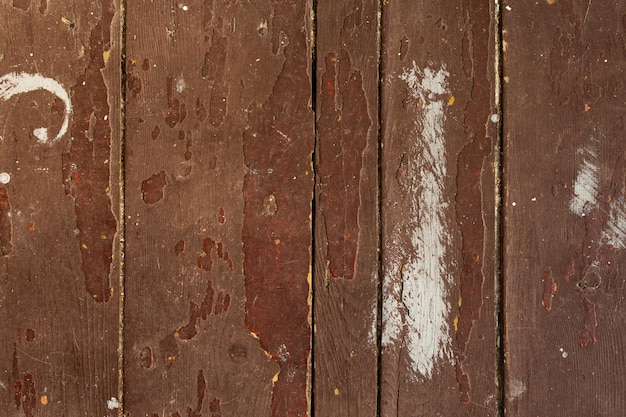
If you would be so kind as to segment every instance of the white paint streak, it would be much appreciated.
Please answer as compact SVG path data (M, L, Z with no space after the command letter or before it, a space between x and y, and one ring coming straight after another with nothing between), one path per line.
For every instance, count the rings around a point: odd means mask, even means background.
M611 201L609 207L608 220L605 228L602 233L603 243L612 246L617 249L626 249L626 211L625 209L626 203L623 196L619 196L619 197Z
M447 80L448 72L443 68L436 70L427 68L422 71L414 63L412 68L404 71L400 78L406 82L410 97L419 105L413 131L415 143L409 155L408 166L410 185L407 190L410 194L411 202L409 230L397 232L408 233L412 246L404 250L405 263L392 267L389 272L395 276L400 275L401 282L386 280L385 297L383 307L384 319L387 325L383 334L383 344L388 344L398 340L404 330L404 339L415 377L431 378L438 362L451 360L451 333L449 316L452 309L448 301L447 284L452 280L447 267L446 257L449 246L449 229L446 218L448 203L444 190L447 173L447 162L444 133L444 109L448 99Z
M600 192L600 166L597 155L595 142L593 139L591 145L577 151L584 156L574 183L572 199L570 201L570 211L584 218L590 211L598 206L598 199ZM620 194L608 203L608 208L607 219L605 227L602 232L602 244L611 246L617 249L626 249L626 202L624 196Z
M69 121L72 111L71 101L69 95L60 83L53 79L45 77L39 74L17 73L10 73L0 77L0 99L7 100L18 94L32 92L38 90L45 90L53 94L63 101L65 105L65 116L61 127L58 133L49 143L52 144L62 137L67 132L69 125ZM49 139L48 134L48 129L43 127L34 129L33 133L38 139L40 143L48 143Z
M574 195L570 202L570 210L577 215L584 217L593 208L597 205L597 201L599 190L599 170L595 146L590 146L583 149L579 149L579 153L583 153L583 158L576 178L574 184L573 191Z

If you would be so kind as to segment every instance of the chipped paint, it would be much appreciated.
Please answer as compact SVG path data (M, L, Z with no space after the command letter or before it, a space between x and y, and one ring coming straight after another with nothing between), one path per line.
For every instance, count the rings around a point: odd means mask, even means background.
M42 127L33 129L33 135L37 138L39 142L45 144L49 143L52 144L57 141L67 133L69 125L69 120L72 113L72 105L69 94L61 84L57 81L39 74L17 73L13 72L0 77L0 99L7 100L19 94L33 92L39 90L45 90L51 93L60 99L65 104L65 113L63 121L58 133L50 140L47 128Z
M419 69L414 62L412 68L406 69L399 78L406 83L409 97L417 106L416 116L413 129L414 145L400 170L406 174L405 189L410 195L411 202L409 228L410 247L402 249L405 260L399 265L394 265L389 272L393 275L400 276L400 282L385 278L383 313L384 317L383 346L392 343L403 337L406 344L411 367L415 378L431 378L435 371L437 363L451 360L450 302L447 287L452 278L447 266L446 258L450 244L448 218L449 203L445 191L445 180L448 174L444 130L445 115L444 110L449 101L447 82L448 73L444 67ZM403 234L403 227L396 230Z

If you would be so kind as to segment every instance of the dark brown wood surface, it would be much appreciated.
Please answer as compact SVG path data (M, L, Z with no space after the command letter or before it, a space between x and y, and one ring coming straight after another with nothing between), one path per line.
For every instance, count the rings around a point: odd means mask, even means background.
M626 7L618 2L559 0L494 3L484 0L460 0L444 4L431 0L300 2L293 0L88 1L7 0L0 9L0 416L224 417L229 416L619 416L626 405L624 387L626 220L626 156L622 138L625 129Z
M512 416L549 415L567 416L574 415L612 416L622 415L626 404L623 376L626 370L623 299L625 295L624 266L624 144L626 7L623 3L561 0L522 3L512 2L503 8L504 90L505 234L506 392L506 412Z
M0 5L0 150L0 245L2 254L0 281L0 414L8 416L117 416L118 399L119 246L120 98L120 32L119 5L117 1L79 2L16 1Z
M379 3L372 1L348 0L319 3L317 9L317 85L316 104L317 114L315 243L314 316L314 415L342 415L375 416L377 409L378 356L377 335L378 307L378 107L379 23Z

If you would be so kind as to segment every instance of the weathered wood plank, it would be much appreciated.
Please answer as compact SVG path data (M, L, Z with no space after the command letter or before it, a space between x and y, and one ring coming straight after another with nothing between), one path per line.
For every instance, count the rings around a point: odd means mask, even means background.
M118 334L119 242L117 220L119 201L120 79L119 4L116 0L97 2L57 2L17 0L0 5L0 125L0 183L0 249L2 253L0 272L0 407L6 416L102 416L117 415L118 391Z
M377 325L378 309L378 131L379 1L346 0L334 2L322 2L317 4L317 96L316 102L317 133L316 162L317 182L315 222L316 261L314 285L314 412L320 416L339 416L356 415L366 417L376 415L378 370Z
M381 401L381 416L497 415L496 361L497 357L494 310L494 149L498 124L492 122L494 94L493 58L494 44L491 2L464 0L442 7L439 1L390 1L383 4L382 167L383 172L382 199L383 303Z
M308 366L310 347L310 278L313 122L311 107L310 11L306 2L219 2L198 0L178 3L129 2L127 13L128 92L126 158L126 258L125 371L126 409L131 415L172 416L190 415L299 416L308 415Z
M626 313L623 305L626 283L623 275L624 261L624 156L625 87L626 3L561 0L544 0L537 2L508 4L503 11L504 48L505 174L506 196L505 253L506 303L507 414L513 416L546 415L583 415L606 416L622 415L626 405L623 377L626 371L624 355Z

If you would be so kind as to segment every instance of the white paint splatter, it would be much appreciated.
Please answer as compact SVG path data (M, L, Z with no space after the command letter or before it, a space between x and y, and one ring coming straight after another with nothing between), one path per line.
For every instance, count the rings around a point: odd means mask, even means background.
M591 209L597 205L597 201L599 190L599 170L597 158L597 153L593 144L578 151L583 157L577 176L574 182L573 192L574 194L569 206L571 211L576 214L583 217L589 213Z
M119 409L120 405L120 404L117 398L113 397L112 396L110 400L107 400L107 408L110 410Z
M393 276L401 275L401 282L386 279L385 297L383 307L383 315L386 325L383 332L383 345L399 340L404 330L404 339L415 377L431 378L435 369L435 365L441 361L451 360L451 336L449 316L451 309L448 299L447 284L452 280L447 267L446 257L450 243L446 216L449 204L444 192L447 173L447 162L444 133L444 109L448 99L447 80L448 73L443 66L438 70L427 68L422 71L413 62L413 68L404 71L400 78L406 82L410 96L419 106L413 132L415 144L409 155L407 172L412 173L407 191L412 199L409 225L410 247L403 250L405 263L393 266L389 272Z
M0 183L3 184L7 184L9 183L11 178L9 173L3 172L1 173L0 174Z
M612 246L617 249L626 249L626 213L625 209L626 203L623 196L620 196L610 202L607 223L605 228L602 233L603 243Z
M52 144L62 137L67 132L69 125L69 121L72 111L71 101L69 95L60 83L53 79L45 77L39 74L17 73L10 73L0 77L0 99L7 100L18 94L32 92L38 90L45 90L53 94L63 101L65 105L65 116L61 127L58 133L49 143ZM48 129L43 127L34 129L33 133L38 139L40 143L48 143L49 139L48 134Z
M578 153L583 155L577 176L574 182L573 195L570 201L570 210L579 216L584 217L589 214L592 209L598 207L598 199L600 191L600 166L597 155L596 148L596 141L592 139L591 144L584 148L578 150ZM626 201L623 195L619 194L616 198L611 199L608 205L607 221L605 227L602 232L602 244L611 246L617 249L626 249Z
M186 87L186 83L183 77L181 75L181 77L177 79L176 86L176 90L178 93L182 93L185 89Z

